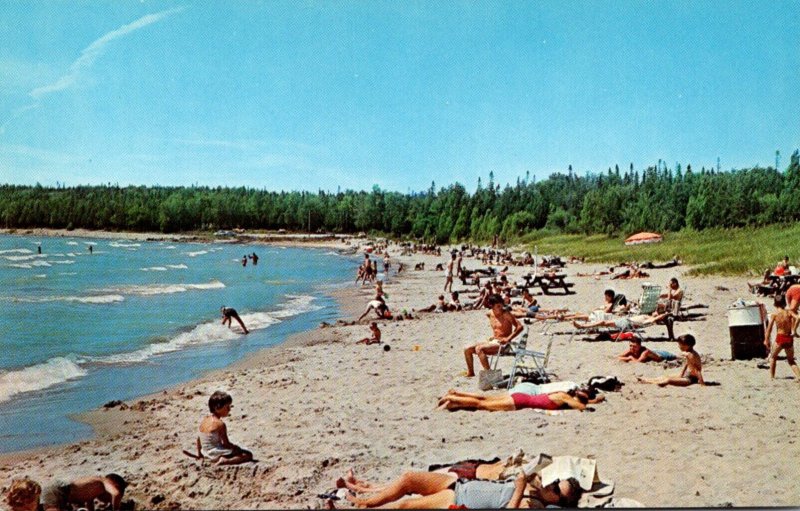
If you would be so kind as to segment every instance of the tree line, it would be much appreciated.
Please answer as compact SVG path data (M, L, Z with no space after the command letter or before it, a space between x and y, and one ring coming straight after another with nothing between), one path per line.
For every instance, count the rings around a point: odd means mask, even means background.
M491 173L485 186L479 178L476 191L470 194L461 183L407 194L382 190L376 186L370 191L275 192L243 187L82 186L58 187L0 185L0 222L6 228L78 228L111 230L176 232L238 228L250 229L320 231L341 233L374 232L399 237L410 237L440 243L491 239L495 234L509 242L530 231L546 228L558 232L596 234L628 234L643 230L659 232L722 227L753 226L800 220L800 154L795 150L786 169L756 167L730 171L668 167L663 161L640 172L631 165L622 173L618 166L608 171L577 176L570 167L566 173L555 173L543 180L519 178L514 185L499 186Z

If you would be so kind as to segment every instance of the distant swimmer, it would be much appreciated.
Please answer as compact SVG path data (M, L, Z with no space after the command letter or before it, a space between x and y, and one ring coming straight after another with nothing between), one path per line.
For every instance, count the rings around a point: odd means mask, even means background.
M38 254L42 254L42 251L41 244L40 244L37 246Z
M242 266L245 267L247 266L247 255L244 255L242 259Z
M244 333L248 335L249 331L244 324L242 320L235 309L223 306L220 308L222 315L222 325L228 324L229 328L232 326L232 319L235 319L240 325Z
M90 254L94 253L93 252L93 247L94 246L90 245L88 247Z
M254 251L250 257L250 258L252 261L252 263L254 266L258 264L258 260L259 258L255 252Z

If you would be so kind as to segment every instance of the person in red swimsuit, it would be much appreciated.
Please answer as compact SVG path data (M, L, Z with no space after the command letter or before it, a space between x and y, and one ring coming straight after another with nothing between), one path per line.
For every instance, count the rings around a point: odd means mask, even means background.
M774 380L778 354L782 351L786 352L787 361L791 369L795 375L795 380L800 384L800 369L795 362L793 344L793 340L800 318L797 313L786 309L786 298L780 295L775 297L774 304L776 311L770 317L765 338L765 345L770 353L770 375ZM774 345L770 348L770 341L773 328L777 331ZM800 286L793 286L793 288L800 288Z
M791 286L790 286L785 295L786 304L788 305L788 310L794 313L798 313L798 308L800 305L800 284L796 284Z
M576 409L580 411L588 410L594 411L586 406L590 398L586 393L578 391L573 394L564 392L555 392L547 394L534 395L519 393L510 394L506 391L500 394L475 397L466 394L448 394L439 401L439 409L452 411L460 410L511 411L529 408L550 410L565 409Z

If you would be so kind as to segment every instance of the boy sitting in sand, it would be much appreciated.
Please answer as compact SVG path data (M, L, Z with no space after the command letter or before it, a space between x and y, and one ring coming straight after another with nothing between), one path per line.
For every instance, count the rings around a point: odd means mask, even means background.
M69 483L57 482L44 488L41 499L43 511L62 511L72 509L72 507L84 508L90 511L94 510L95 499L106 505L110 505L114 511L118 511L121 506L122 499L127 483L121 476L112 473L105 476L97 476L80 478Z
M376 322L372 322L370 325L370 330L372 334L372 337L364 338L356 342L358 343L363 343L367 345L376 344L381 342L381 332Z
M230 442L227 435L227 428L222 418L229 416L232 406L232 397L224 391L215 391L210 397L208 403L210 414L202 419L199 428L199 435L198 439L199 449L198 457L185 452L193 457L207 458L218 465L230 465L248 462L253 459L252 453Z
M786 298L782 295L776 295L774 302L776 312L770 316L764 343L767 349L770 353L770 375L774 380L778 354L785 349L787 362L795 376L796 381L800 384L800 370L795 362L793 344L793 340L798 323L800 319L796 313L786 309ZM770 350L770 341L773 328L777 329L775 341Z
M10 487L6 495L6 501L9 507L13 511L37 511L39 507L39 500L41 493L41 486L36 482L26 478L21 479L16 479L12 480Z
M656 378L644 378L638 377L637 380L642 383L656 384L663 387L668 385L681 386L688 386L697 383L701 385L706 385L702 375L702 366L700 356L694 349L695 340L692 335L687 334L677 338L679 348L683 352L686 359L679 376L668 376Z
M625 362L639 362L644 363L649 361L660 362L667 360L673 360L677 357L672 353L665 350L650 350L642 345L642 340L637 337L633 337L630 341L628 350L627 350L618 357L619 360Z

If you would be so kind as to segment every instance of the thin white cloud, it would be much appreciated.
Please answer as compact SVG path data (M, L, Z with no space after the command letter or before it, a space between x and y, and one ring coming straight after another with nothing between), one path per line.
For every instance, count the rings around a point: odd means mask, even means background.
M180 7L153 14L147 15L117 29L107 33L93 42L81 52L80 56L71 64L67 72L53 83L36 88L30 91L29 95L37 100L48 94L70 88L78 81L82 72L89 68L104 51L108 43L161 20L185 9Z

